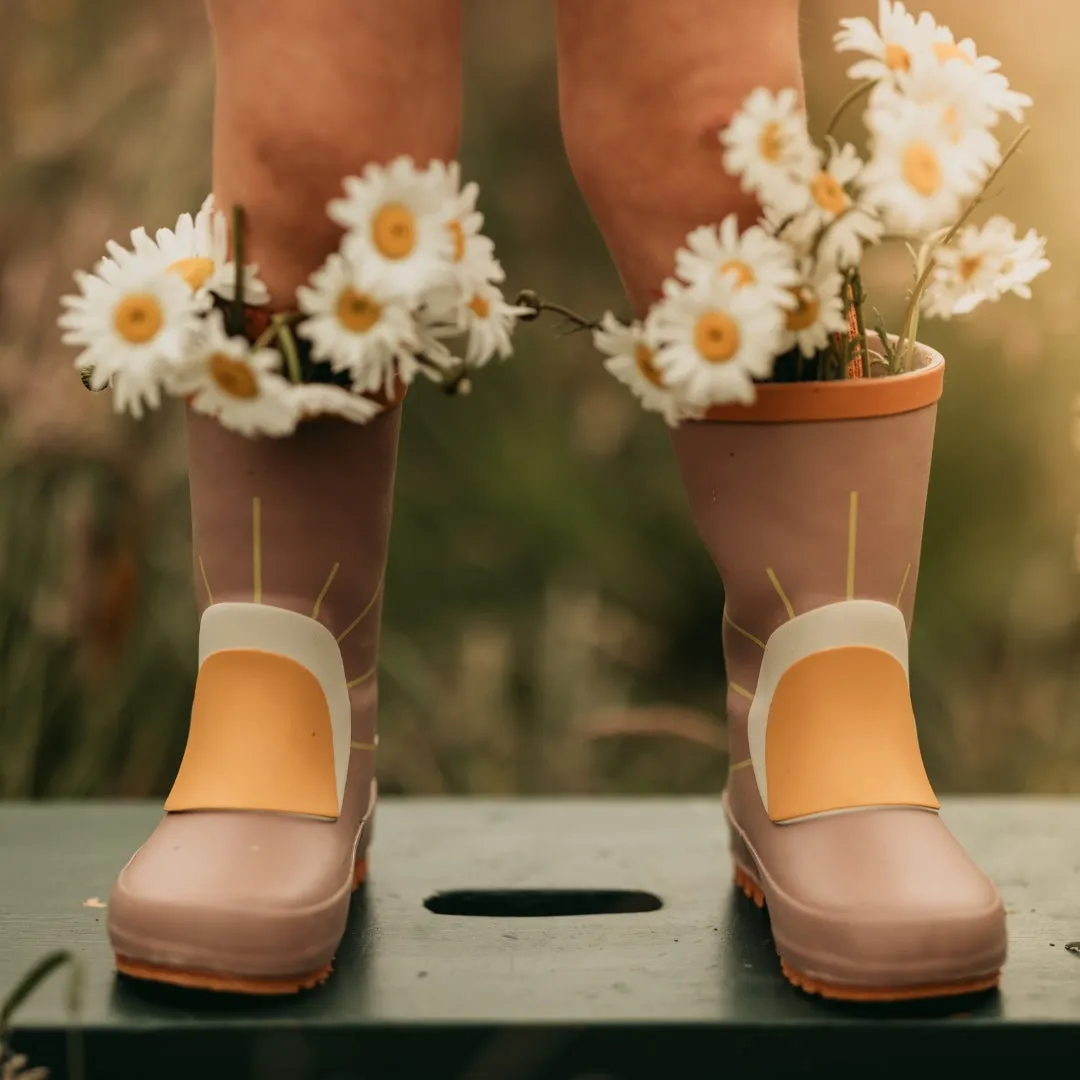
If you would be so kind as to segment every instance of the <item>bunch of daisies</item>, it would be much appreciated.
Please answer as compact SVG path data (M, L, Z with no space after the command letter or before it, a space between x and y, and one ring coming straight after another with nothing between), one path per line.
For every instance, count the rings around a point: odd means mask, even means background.
M183 214L174 229L132 231L129 249L111 241L92 273L76 273L80 294L62 298L64 342L83 347L75 363L91 390L112 387L116 408L138 417L170 395L185 397L192 408L245 435L285 436L304 418L330 414L360 423L370 420L420 374L454 388L468 389L467 372L510 354L512 330L522 310L506 303L499 287L505 276L476 207L478 188L473 182L462 187L458 165L434 162L422 170L404 156L385 167L371 164L361 176L344 179L344 197L330 201L327 214L345 230L338 248L297 292L297 309L265 317L266 328L252 343L244 333L249 309L267 305L270 297L256 265L244 265L239 212L232 240L242 271L230 257L230 224L209 197L195 216Z
M842 101L829 128L852 103L865 101L866 157L826 135L824 147L813 144L795 90L754 89L720 137L725 167L762 206L760 221L741 232L735 215L691 232L676 257L675 271L644 319L626 325L607 312L593 335L609 371L670 424L705 414L711 405L754 402L756 382L894 375L910 369L919 314L949 319L1010 293L1030 298L1030 282L1048 267L1044 240L1033 231L1019 237L1012 222L995 215L981 227L965 224L1024 133L1005 151L994 134L1003 115L1020 122L1031 98L1012 89L993 58L979 55L971 39L960 40L926 13L914 16L899 2L880 0L878 25L865 18L843 19L834 40L837 51L863 54L847 73L861 83ZM878 355L868 348L859 268L865 248L890 240L904 241L914 255L915 286L899 333L891 339L878 320Z

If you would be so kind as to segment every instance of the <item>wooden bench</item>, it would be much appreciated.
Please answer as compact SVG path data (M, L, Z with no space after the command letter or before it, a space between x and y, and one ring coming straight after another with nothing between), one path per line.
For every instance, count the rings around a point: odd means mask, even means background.
M765 916L733 891L720 806L713 800L385 800L378 813L370 883L357 899L331 982L298 998L263 1000L204 995L116 979L102 909L115 874L153 826L160 808L146 803L0 803L0 995L47 951L68 946L84 961L86 998L76 1021L88 1078L325 1080L450 1077L466 1080L623 1080L627 1078L853 1076L918 1069L920 1078L990 1069L994 1075L1075 1074L1080 1060L1080 956L1065 947L1080 938L1080 799L952 798L942 811L960 839L1000 885L1010 914L1011 955L1000 994L908 1007L840 1007L801 994L781 979ZM60 1078L67 1076L64 977L60 974L33 994L15 1019L14 1046ZM503 914L436 914L424 902L457 889L468 894L440 897L435 908ZM608 913L551 915L585 905Z

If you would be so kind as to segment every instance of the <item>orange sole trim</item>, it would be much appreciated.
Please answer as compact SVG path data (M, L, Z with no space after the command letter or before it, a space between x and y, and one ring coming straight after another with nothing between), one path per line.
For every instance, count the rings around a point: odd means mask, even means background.
M795 968L781 955L780 960L782 973L792 985L806 993L832 1000L867 1003L905 1002L925 999L976 994L997 988L1000 982L1000 971L988 976L956 982L896 987L861 987L833 983L806 975ZM764 909L767 904L763 891L753 876L736 863L734 869L735 883L756 907Z
M226 976L220 973L192 970L175 969L137 961L117 954L115 958L117 971L129 977L191 989L249 995L275 996L297 993L323 983L331 975L332 964L306 975L281 978L251 978Z
M270 978L231 976L216 972L172 968L136 960L116 953L115 958L116 971L128 977L191 989L247 995L274 996L293 994L316 987L328 979L332 971L332 962L315 971L300 975ZM356 891L367 879L369 858L365 855L355 862L351 890Z

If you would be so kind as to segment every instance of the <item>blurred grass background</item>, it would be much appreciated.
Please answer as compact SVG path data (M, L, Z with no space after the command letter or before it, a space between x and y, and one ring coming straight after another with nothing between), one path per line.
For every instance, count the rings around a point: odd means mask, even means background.
M114 417L107 397L84 392L55 329L58 298L110 239L195 209L208 189L212 68L204 17L196 0L155 5L128 0L2 0L0 13L0 451L0 796L159 794L169 786L182 750L194 673L196 620L189 566L189 523L179 414L171 408L138 425ZM382 785L397 792L717 792L725 772L720 584L693 531L663 430L602 372L585 338L556 339L551 322L521 328L515 361L487 372L470 398L451 402L427 388L410 399L403 439L382 651ZM1069 70L1080 14L1072 0L1030 0L1025 6L939 0L934 15L1002 61L1015 86L1034 95L1033 131L991 208L1048 234L1053 265L1030 304L1011 299L952 325L925 324L921 335L950 359L939 426L913 646L913 686L930 773L940 790L1080 791L1080 602L1074 546L1078 505L1072 405L1080 384L1073 343L1079 326L1080 205L1073 195L1080 99L1063 93L1056 71ZM508 290L529 286L587 313L624 308L617 277L565 164L557 122L552 14L548 0L469 0L465 174L481 182L483 209L509 274ZM847 84L829 43L838 16L875 13L870 0L815 0L804 5L806 80L817 133ZM906 255L875 256L867 276L870 299L894 324L907 282Z

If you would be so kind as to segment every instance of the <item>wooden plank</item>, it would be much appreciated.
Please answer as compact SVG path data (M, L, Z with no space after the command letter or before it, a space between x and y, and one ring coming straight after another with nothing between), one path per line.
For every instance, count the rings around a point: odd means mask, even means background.
M943 814L963 843L1000 885L1010 914L1011 954L1001 994L987 998L905 1008L839 1007L797 993L780 977L765 918L732 891L720 805L710 800L385 800L380 808L369 886L358 898L332 980L320 990L280 1001L248 1000L155 988L114 978L102 910L83 903L106 898L117 871L155 824L158 807L140 803L5 804L0 812L0 991L44 953L61 946L76 950L88 969L87 1002L78 1022L92 1076L344 1076L582 1077L591 1070L614 1076L663 1076L674 1054L683 1064L670 1075L710 1075L721 1066L774 1064L789 1073L887 1054L896 1061L952 1058L967 1071L981 1059L999 1068L1015 1054L1017 1063L1054 1052L1071 1059L1080 1036L1080 958L1064 948L1080 934L1080 799L947 799ZM424 900L439 891L546 888L632 889L656 894L664 904L658 911L531 918L446 916L426 910ZM42 988L19 1015L16 1043L62 1076L65 1016L60 982Z

